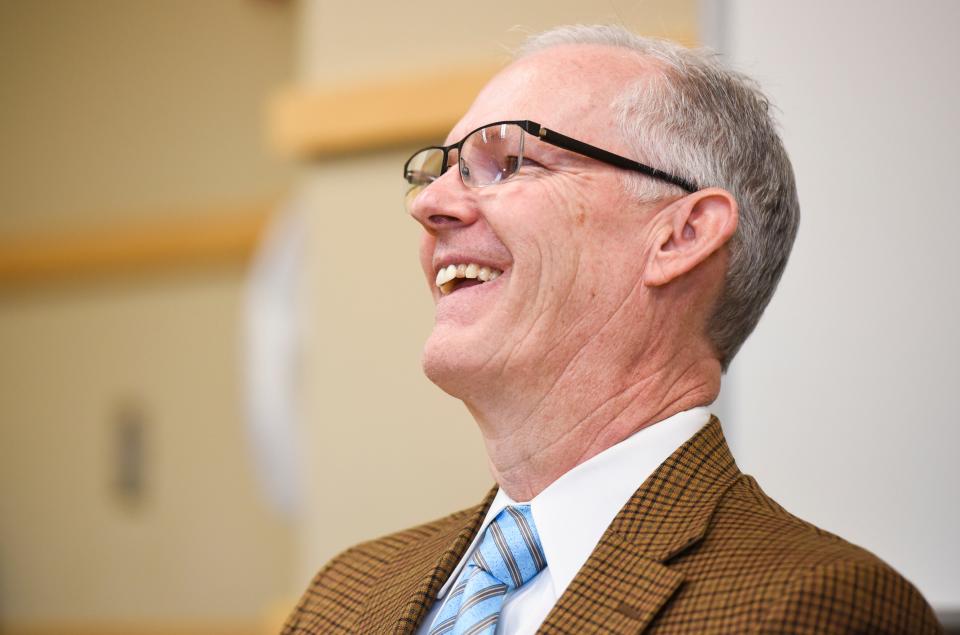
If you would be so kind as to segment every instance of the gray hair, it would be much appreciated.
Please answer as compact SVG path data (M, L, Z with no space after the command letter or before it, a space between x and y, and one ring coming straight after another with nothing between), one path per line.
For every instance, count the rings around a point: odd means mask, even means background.
M521 57L558 45L591 44L630 49L655 62L656 72L628 85L614 105L619 127L639 160L695 182L699 187L720 187L730 192L739 204L739 225L729 244L729 259L724 285L707 323L707 334L716 349L724 371L758 322L785 268L799 223L799 205L791 164L776 130L769 101L751 78L723 66L711 51L686 48L673 42L638 36L618 26L592 26L576 25L559 27L529 38L519 53ZM632 173L626 177L626 187L643 200L655 200L680 193L678 187Z

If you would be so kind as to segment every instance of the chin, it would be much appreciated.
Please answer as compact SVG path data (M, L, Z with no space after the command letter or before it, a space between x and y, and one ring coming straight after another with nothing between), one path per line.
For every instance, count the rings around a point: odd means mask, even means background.
M437 326L430 335L424 347L421 360L423 370L428 379L449 395L462 400L467 399L472 391L480 384L480 372L484 365L484 360L480 350L467 342L461 329L456 329L458 333L450 333L447 328Z

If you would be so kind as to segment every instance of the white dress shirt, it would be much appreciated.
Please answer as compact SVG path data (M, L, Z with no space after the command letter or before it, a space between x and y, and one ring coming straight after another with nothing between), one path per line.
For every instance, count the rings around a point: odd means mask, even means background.
M496 631L498 635L524 635L534 633L595 548L608 526L638 488L667 458L710 420L708 407L697 407L677 414L643 429L565 473L529 502L548 566L519 589L507 594ZM447 593L472 554L486 528L506 506L518 504L499 489L476 536L450 577L439 591L438 598L417 631L417 635L427 635Z

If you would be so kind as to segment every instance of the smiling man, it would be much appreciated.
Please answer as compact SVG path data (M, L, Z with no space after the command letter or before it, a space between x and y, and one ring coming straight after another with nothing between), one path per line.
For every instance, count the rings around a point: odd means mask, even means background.
M497 486L480 505L437 521L355 547L334 559L316 577L285 627L285 633L472 633L938 632L930 607L910 584L875 556L792 516L767 497L752 478L739 472L709 407L720 391L721 374L760 318L786 263L800 217L792 171L762 95L749 79L723 68L711 55L643 38L614 27L565 27L534 37L518 59L488 84L442 145L418 151L405 166L410 214L424 228L419 257L436 303L436 323L424 349L423 367L433 383L464 402L481 430Z

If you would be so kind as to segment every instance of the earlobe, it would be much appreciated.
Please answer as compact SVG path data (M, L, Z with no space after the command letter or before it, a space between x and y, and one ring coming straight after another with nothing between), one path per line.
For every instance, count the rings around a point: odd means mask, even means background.
M723 247L732 236L737 226L738 208L734 197L724 189L708 188L689 195L677 201L664 210L663 223L657 234L657 242L645 269L644 282L649 286L663 286L694 269Z

